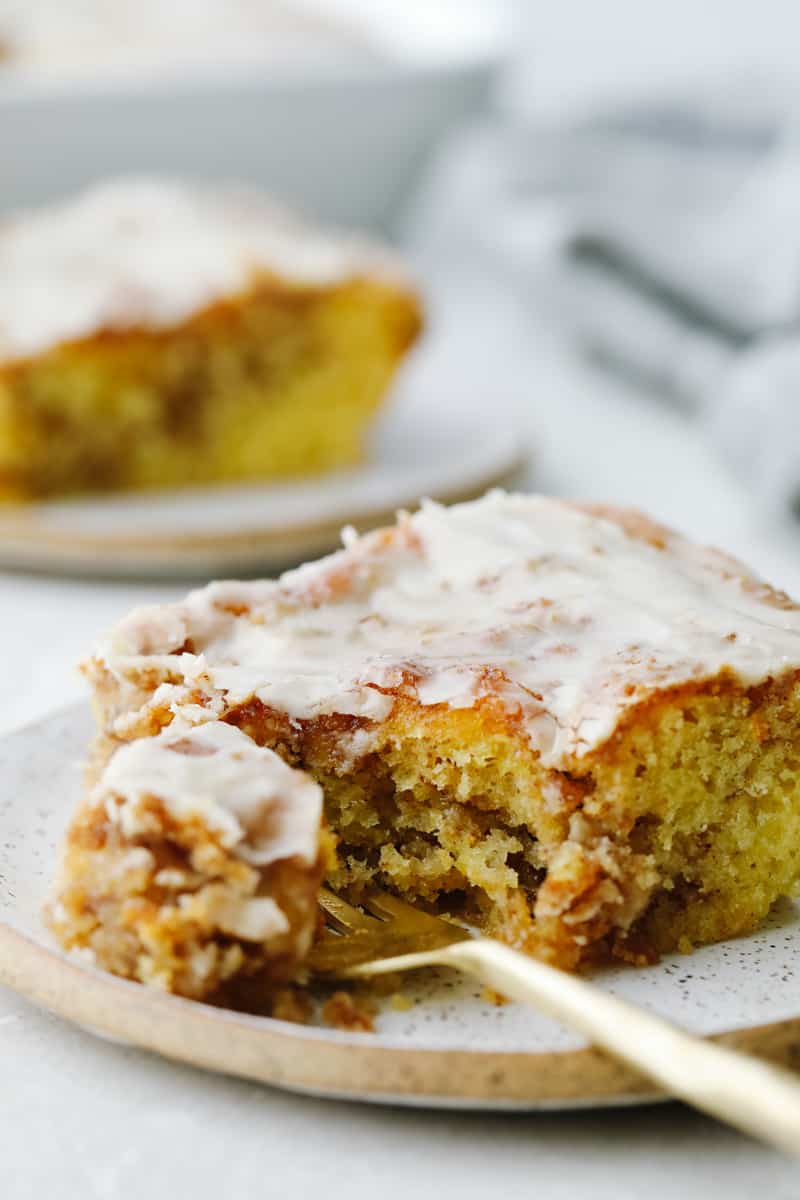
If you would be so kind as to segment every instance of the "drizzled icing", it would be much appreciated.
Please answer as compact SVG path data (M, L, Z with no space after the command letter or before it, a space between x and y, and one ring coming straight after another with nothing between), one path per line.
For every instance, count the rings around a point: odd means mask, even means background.
M322 809L322 790L304 773L288 767L273 751L259 747L237 728L219 721L185 729L180 721L157 736L138 740L121 747L111 758L92 793L91 802L104 805L110 818L128 838L142 830L142 812L151 797L157 799L176 821L198 820L217 835L222 845L249 864L262 867L281 860L296 858L309 865L316 861Z
M105 330L172 327L218 300L240 293L260 274L276 276L296 285L327 286L354 276L377 273L402 278L401 268L389 252L348 234L332 235L307 226L244 186L208 187L155 179L121 179L94 188L67 203L7 218L0 223L0 361L24 358L63 342L84 338Z
M415 516L401 516L395 528L349 540L344 550L271 581L214 583L175 605L137 610L118 627L98 655L111 672L134 685L143 678L168 683L166 701L180 714L184 702L192 707L193 720L211 719L254 696L298 721L339 712L363 718L359 735L388 716L402 693L425 705L471 706L489 698L513 716L547 765L564 766L597 748L612 734L627 710L659 690L729 674L749 686L800 667L800 609L720 552L699 546L631 512L598 514L556 499L494 492L479 501L447 508L428 502Z

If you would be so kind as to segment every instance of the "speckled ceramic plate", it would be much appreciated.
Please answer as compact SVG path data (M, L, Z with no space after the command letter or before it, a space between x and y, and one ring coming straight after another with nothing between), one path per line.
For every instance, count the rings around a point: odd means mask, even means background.
M397 509L414 507L424 495L447 503L474 498L490 487L512 483L526 461L525 449L511 423L476 407L444 406L423 387L405 388L380 419L374 431L367 460L360 467L319 477L272 484L209 486L166 492L136 493L3 507L0 513L0 566L72 573L177 578L269 572L337 549L342 526L350 523L362 531L394 520Z
M514 1004L497 1007L482 1000L474 984L446 973L407 978L403 993L412 1003L407 1012L385 1006L373 1035L299 1026L163 996L88 968L56 951L40 921L40 907L52 868L55 846L80 789L81 759L92 730L88 711L82 706L63 710L0 741L0 981L67 1019L174 1059L300 1091L369 1101L457 1107L527 1109L602 1106L653 1098L652 1088L544 1017ZM597 982L633 1002L655 1010L698 1034L722 1035L727 1042L788 1062L800 1062L800 909L787 903L758 934L643 969L622 968L597 974Z

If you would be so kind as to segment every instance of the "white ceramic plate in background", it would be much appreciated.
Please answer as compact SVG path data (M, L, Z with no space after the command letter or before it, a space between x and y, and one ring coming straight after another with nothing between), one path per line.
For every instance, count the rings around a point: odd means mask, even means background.
M546 1018L515 1004L497 1007L482 1000L474 984L451 975L407 976L402 986L412 1005L406 1012L384 1007L374 1034L355 1034L231 1012L163 995L85 967L54 949L40 920L40 906L53 869L55 847L80 789L80 762L92 733L88 706L80 705L57 713L0 741L0 981L64 1017L172 1058L298 1091L369 1101L465 1108L532 1110L616 1105L652 1096L646 1085ZM798 977L800 970L800 908L786 903L762 932L642 969L625 967L596 974L596 982L633 1002L653 1009L700 1035L729 1031L726 1041L796 1065L800 1057Z
M503 56L504 28L468 21L469 9L449 1L449 17L427 5L386 7L387 24L381 41L359 53L357 45L327 54L302 53L286 57L232 56L223 42L215 59L193 60L188 48L185 61L115 63L77 70L67 61L59 72L58 59L39 70L0 65L0 210L39 203L114 174L163 172L193 177L238 178L259 184L283 200L322 220L373 229L392 228L432 151L452 127L483 108ZM371 3L353 25L366 24L378 9Z

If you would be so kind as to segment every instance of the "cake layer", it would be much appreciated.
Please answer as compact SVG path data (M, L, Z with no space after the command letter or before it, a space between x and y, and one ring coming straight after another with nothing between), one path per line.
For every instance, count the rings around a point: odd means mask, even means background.
M778 897L793 891L800 873L800 608L720 552L699 547L635 513L593 509L541 497L493 495L449 510L432 504L363 539L347 533L345 550L272 581L213 584L178 604L139 610L120 624L87 665L100 721L99 760L114 762L120 746L159 735L164 728L230 725L312 775L323 788L327 821L339 841L329 880L354 894L373 879L418 901L476 921L513 944L567 967L610 953L637 961L753 928Z
M236 187L215 190L151 181L122 181L96 189L68 204L6 221L0 228L0 499L16 500L101 490L167 487L222 481L274 479L351 465L362 459L368 423L421 324L418 300L391 255L352 237L328 235L276 210L261 195Z

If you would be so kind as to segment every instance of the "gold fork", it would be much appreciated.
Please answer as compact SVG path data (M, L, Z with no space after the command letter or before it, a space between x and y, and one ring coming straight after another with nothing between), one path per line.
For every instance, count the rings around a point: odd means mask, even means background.
M325 887L319 900L327 923L312 952L311 965L316 974L336 978L360 978L433 966L453 967L475 977L492 989L536 1008L585 1035L594 1044L651 1079L671 1095L795 1156L800 1155L800 1084L787 1070L691 1035L581 979L526 956L494 940L474 935L449 921L434 917L379 889L369 889L356 907Z

